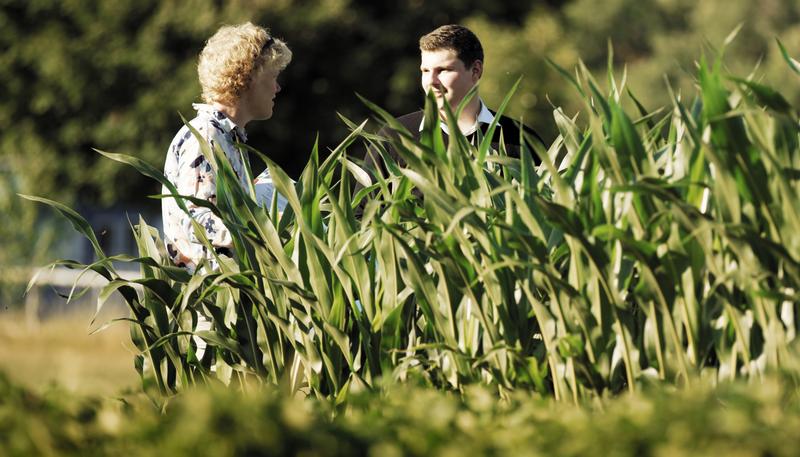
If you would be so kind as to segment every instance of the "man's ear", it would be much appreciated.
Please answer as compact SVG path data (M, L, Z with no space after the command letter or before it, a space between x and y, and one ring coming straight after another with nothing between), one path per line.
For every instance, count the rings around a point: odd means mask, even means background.
M481 60L475 60L472 65L471 68L471 73L473 81L473 82L477 82L481 77L483 72L483 64Z

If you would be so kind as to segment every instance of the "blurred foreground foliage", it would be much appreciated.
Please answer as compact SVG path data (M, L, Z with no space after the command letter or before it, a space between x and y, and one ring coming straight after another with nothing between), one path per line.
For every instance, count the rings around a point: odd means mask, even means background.
M619 456L663 455L678 456L794 456L800 446L800 405L797 388L774 375L757 383L729 382L712 389L705 384L679 390L656 387L610 399L601 399L575 406L520 393L502 401L486 388L474 386L462 397L423 387L393 385L380 390L357 392L339 407L320 399L299 399L272 387L245 392L221 388L192 390L170 402L161 413L139 396L124 394L117 398L77 397L54 389L39 395L13 384L0 372L0 454L10 457L34 455L73 456L136 455L212 455L217 457L263 455L365 456L492 455L536 456L543 455L576 456L612 455Z

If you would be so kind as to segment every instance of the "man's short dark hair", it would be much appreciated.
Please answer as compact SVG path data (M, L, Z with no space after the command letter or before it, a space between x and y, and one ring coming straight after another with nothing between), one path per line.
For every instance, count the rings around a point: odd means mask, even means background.
M476 60L484 61L484 55L482 46L476 35L466 27L454 24L442 26L427 34L421 37L419 41L419 46L421 51L436 51L445 49L449 49L455 51L459 59L464 63L466 67L470 67Z

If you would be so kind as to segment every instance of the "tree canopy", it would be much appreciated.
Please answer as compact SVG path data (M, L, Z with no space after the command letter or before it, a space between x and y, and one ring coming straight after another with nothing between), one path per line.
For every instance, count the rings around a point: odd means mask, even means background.
M486 51L486 70L480 93L489 104L496 106L520 74L524 82L508 111L550 138L556 135L551 113L557 105L573 116L578 108L569 83L545 61L549 59L570 72L581 58L594 71L605 71L609 44L613 45L615 65L627 65L630 88L650 110L666 103L665 75L676 91L691 84L693 62L707 44L718 47L741 22L741 33L729 48L726 63L755 70L796 102L800 91L786 73L773 39L779 37L791 51L800 49L800 4L791 0L712 0L701 2L685 0L586 0L531 2L520 1L492 2L469 0L371 2L364 0L188 0L115 0L1 0L0 9L0 77L4 96L0 98L0 152L24 191L72 202L78 195L83 202L96 205L143 200L157 191L156 185L93 152L93 148L136 155L160 167L168 144L181 122L179 114L192 118L191 103L200 100L195 63L204 42L221 24L249 21L270 27L275 35L283 37L294 51L294 60L281 77L282 89L273 119L250 127L251 144L275 159L296 177L302 169L318 133L321 150L338 143L347 132L337 113L362 121L370 112L357 98L359 94L398 115L419 108L423 100L418 77L417 37L444 23L462 22L479 34Z

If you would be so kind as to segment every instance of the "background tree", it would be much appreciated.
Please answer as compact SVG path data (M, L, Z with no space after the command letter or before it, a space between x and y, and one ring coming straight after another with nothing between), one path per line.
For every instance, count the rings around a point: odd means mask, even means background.
M356 92L397 114L419 109L423 100L419 83L417 37L441 24L461 21L474 29L486 47L487 63L480 94L495 107L521 74L525 80L508 111L551 139L555 136L551 110L561 105L571 116L578 112L577 99L564 79L544 62L546 57L569 70L582 58L593 71L605 71L608 39L613 43L616 65L628 65L629 86L649 109L666 105L663 74L678 91L689 86L695 58L706 42L718 45L740 23L744 23L738 38L728 51L726 63L751 70L761 60L756 75L781 88L794 104L800 99L800 89L786 72L773 39L778 36L794 54L800 47L800 4L793 0L710 0L699 2L684 0L571 0L485 2L468 0L370 2L366 0L114 0L0 0L0 159L20 191L92 206L139 203L158 209L158 203L145 197L160 190L131 170L99 157L91 148L133 154L161 167L168 143L180 124L179 112L189 119L200 92L195 69L197 55L206 40L221 24L249 21L270 26L274 34L286 39L296 56L283 75L274 119L252 127L251 143L283 165L292 177L299 176L318 133L322 152L345 137L346 131L336 112L358 121L371 115L355 96ZM16 230L31 232L31 226L18 223Z

